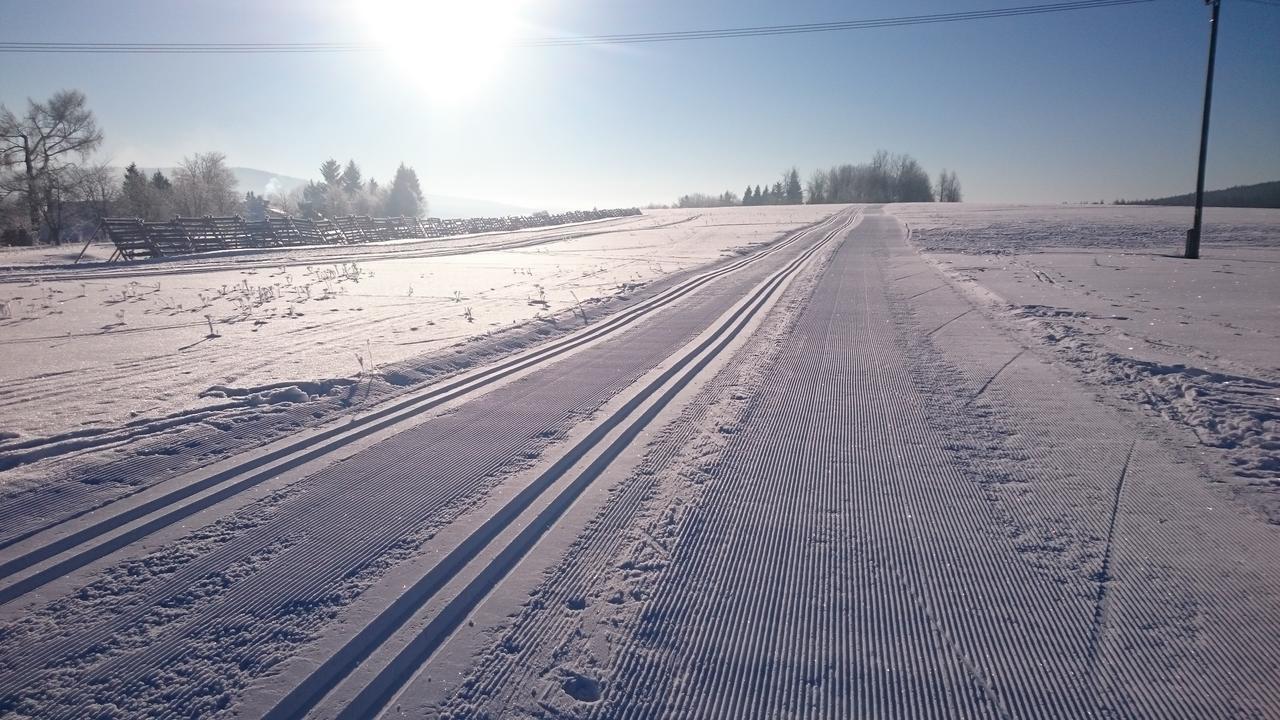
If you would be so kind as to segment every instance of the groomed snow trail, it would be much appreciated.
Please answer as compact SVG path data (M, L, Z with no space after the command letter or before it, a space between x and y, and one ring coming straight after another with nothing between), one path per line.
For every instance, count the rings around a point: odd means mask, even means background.
M46 717L205 714L226 709L238 691L313 640L323 626L390 568L420 552L443 557L452 550L431 541L459 517L467 528L486 520L465 517L513 472L527 466L549 444L712 326L732 335L736 321L722 319L732 308L772 287L857 216L846 212L763 253L760 262L744 261L654 317L491 390L478 399L433 416L255 503L234 502L251 484L226 486L221 519L188 535L179 524L192 514L158 508L145 532L99 551L72 546L63 566L32 537L26 554L5 557L13 567L37 570L30 583L10 583L5 600L15 600L49 582L75 588L81 581L59 577L104 557L114 562L103 577L48 606L5 607L11 622L0 637L0 712ZM117 529L109 519L99 532L89 517L87 546Z
M1100 402L1068 375L1006 337L907 247L900 222L870 214L844 243L785 336L756 348L772 357L753 373L733 364L667 432L524 602L515 608L493 599L493 633L460 684L441 699L449 668L428 666L397 699L389 716L500 717L1057 717L1271 717L1280 714L1280 532L1246 512L1199 474L1193 458L1158 425Z

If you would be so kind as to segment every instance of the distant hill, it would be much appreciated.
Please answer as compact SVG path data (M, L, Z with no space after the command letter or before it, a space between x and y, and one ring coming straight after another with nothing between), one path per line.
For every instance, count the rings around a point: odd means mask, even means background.
M432 217L453 218L488 217L531 214L542 208L531 208L512 205L500 202L426 193L425 197L428 205L428 212ZM231 167L240 191L266 196L276 193L286 193L306 185L309 180L275 173L255 168ZM148 174L159 170L172 178L175 168L161 168L139 168Z
M1205 206L1221 207L1280 208L1280 180L1255 184L1236 186L1225 189L1205 192L1204 201ZM1195 201L1194 192L1170 197L1133 201L1118 201L1116 204L1135 205L1180 206L1193 206Z

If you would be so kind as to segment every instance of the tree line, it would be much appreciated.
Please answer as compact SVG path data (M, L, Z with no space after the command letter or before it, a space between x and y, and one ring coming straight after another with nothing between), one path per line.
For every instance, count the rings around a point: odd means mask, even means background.
M321 178L289 193L275 195L270 198L271 205L289 214L313 218L349 215L365 215L391 217L421 217L427 212L427 206L416 171L402 162L397 169L389 186L381 186L375 178L364 179L362 171L353 159L344 166L331 157L319 166Z
M331 217L349 214L419 217L428 209L415 170L401 162L389 186L381 186L372 178L365 180L354 160L343 166L331 158L320 165L321 179L295 191L266 198L251 192L239 194L236 178L221 152L197 153L182 160L169 177L159 170L147 174L132 162L123 173L94 157L104 137L82 91L63 89L44 102L28 100L26 111L19 115L0 103L0 237L4 244L30 244L37 241L60 243L86 230L91 233L101 218L119 214L151 221L167 220L176 215L188 217L240 215L250 220L261 220L272 210L310 217Z
M748 185L740 197L735 192L727 191L718 196L695 193L680 197L675 205L683 208L696 207L847 203L938 202L960 202L963 196L957 173L943 169L935 185L918 161L906 154L891 154L881 149L866 163L837 165L825 170L814 170L802 187L799 172L794 167L784 171L779 179L770 184Z

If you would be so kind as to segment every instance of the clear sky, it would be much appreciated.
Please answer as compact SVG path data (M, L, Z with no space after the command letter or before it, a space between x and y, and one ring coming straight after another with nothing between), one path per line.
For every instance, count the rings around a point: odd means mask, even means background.
M930 171L956 169L971 202L1052 202L1147 197L1190 191L1193 187L1210 14L1201 0L1172 0L1078 12L938 25L773 37L604 47L504 48L494 38L536 35L610 34L831 21L1026 5L1048 0L496 0L477 14L478 0L443 3L444 11L422 10L416 2L319 0L1 0L3 41L150 42L387 42L392 52L282 55L0 55L0 101L13 108L62 88L83 89L105 132L103 155L119 165L168 166L194 151L222 150L232 164L314 179L324 158L356 159L366 174L386 181L401 160L416 168L426 191L538 207L599 207L671 201L685 192L717 192L772 181L793 164L806 176L814 167L865 160L878 148L911 153ZM1210 188L1280 179L1280 7L1262 2L1223 0L1208 178Z

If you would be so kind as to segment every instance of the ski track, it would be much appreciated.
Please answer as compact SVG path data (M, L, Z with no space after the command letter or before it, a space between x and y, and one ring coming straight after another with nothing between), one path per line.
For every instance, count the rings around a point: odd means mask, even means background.
M1275 528L1249 518L1204 480L1157 427L1111 409L1064 383L1058 370L991 329L989 321L952 289L939 301L935 276L906 245L896 221L869 216L839 252L746 402L734 413L728 440L693 471L670 468L706 449L691 436L706 420L706 404L692 407L651 447L639 471L624 483L481 657L456 694L436 709L442 717L1267 717L1280 713L1280 589L1274 559L1280 540ZM718 380L704 394L707 405L737 383Z
M14 521L0 529L0 549L33 532L133 493L168 474L191 467L192 460L216 460L235 451L246 442L254 446L267 438L314 423L314 419L354 404L362 405L385 397L387 388L368 382L360 394L360 383L338 398L324 398L321 406L262 408L260 404L250 407L203 406L182 414L186 418L171 422L140 418L124 428L86 429L51 438L21 440L11 446L0 443L0 462L19 463L70 454L70 462L58 462L49 469L38 470L34 480L11 480L0 514ZM391 374L408 375L394 385L410 384L457 369L458 359L431 356L425 364L390 369ZM158 366L145 359L121 364L122 374L145 371L158 378L191 366L191 358L164 358ZM332 340L332 328L354 323L353 334L342 342L353 347L365 332L355 319L344 322L306 327L294 333L313 333L315 337ZM99 386L99 393L108 398L114 393L135 392L145 378L134 374L131 384L121 375L120 384ZM137 443L135 452L115 461L96 461L95 451ZM641 297L662 296L665 288L685 286L689 272L653 284ZM754 258L729 262L692 275L694 279L731 271ZM530 336L516 346L536 342L539 336L564 330L536 327L515 332ZM510 344L510 339L499 335L480 344L499 345ZM62 381L56 375L47 377L49 396ZM232 360L236 374L245 368L239 361ZM274 360L267 357L256 368L270 366ZM87 454L87 462L77 462L75 455ZM33 446L28 450L5 451L18 446ZM773 245L774 249L787 245L785 241ZM180 445L184 452L173 452Z
M112 573L87 596L105 593L125 599L128 610L102 619L98 607L51 606L7 625L0 637L5 649L0 674L0 710L51 717L78 717L100 711L185 714L222 709L235 689L276 662L284 650L308 640L317 624L355 596L379 568L411 553L435 531L479 501L487 488L537 454L548 443L708 325L777 263L750 263L685 301L661 321L632 327L604 343L491 392L485 399L403 432L313 476L247 511L264 518L203 554L197 553L131 583L129 573ZM79 628L63 637L44 637L48 623ZM183 600L192 588L212 582L211 590L190 602ZM781 257L794 256L808 245L801 243L778 249ZM157 607L178 609L156 620ZM145 642L130 642L145 628ZM232 574L234 583L217 580Z

